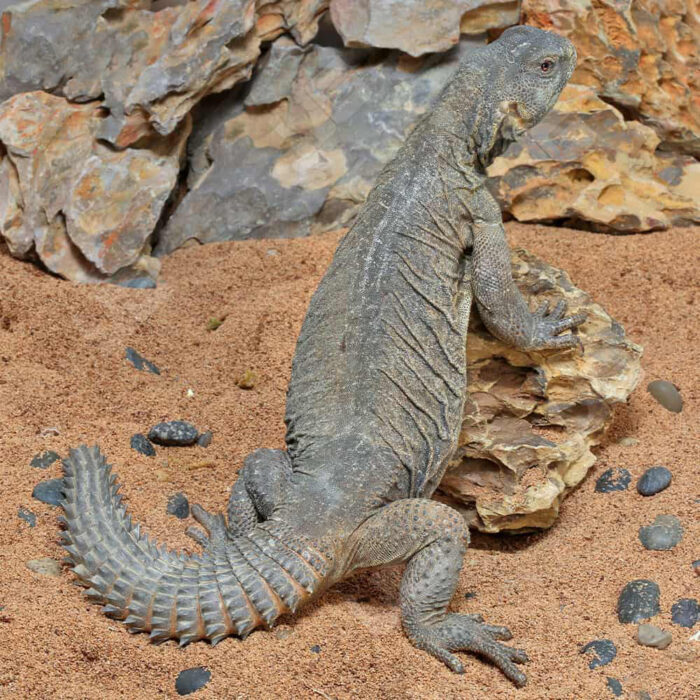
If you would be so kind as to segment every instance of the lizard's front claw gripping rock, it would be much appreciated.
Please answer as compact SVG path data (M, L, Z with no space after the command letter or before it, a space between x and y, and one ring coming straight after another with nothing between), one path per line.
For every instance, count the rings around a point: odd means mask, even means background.
M528 26L507 29L497 41L466 56L430 113L421 120L393 161L384 168L312 299L297 344L287 398L285 450L259 449L247 457L231 492L226 519L195 506L193 516L206 529L189 532L204 549L201 555L177 554L157 546L126 516L111 469L97 448L78 447L65 462L64 543L73 571L108 615L123 620L130 631L146 631L156 643L173 638L183 644L205 638L214 644L231 634L244 637L256 627L268 626L353 571L407 562L400 593L402 621L410 641L461 673L463 662L453 653L467 650L490 659L519 686L526 678L515 665L526 660L525 653L498 643L510 636L505 628L486 625L477 617L446 613L457 585L469 533L459 513L431 499L457 443L467 390L465 351L469 316L473 299L488 329L518 347L557 348L575 344L573 334L558 335L583 321L579 314L564 319L564 305L532 314L512 281L509 252L498 206L485 188L487 164L550 109L574 69L576 55L570 41Z
M581 348L581 342L577 335L570 333L560 334L564 331L575 329L585 321L588 316L584 311L564 318L566 310L566 303L560 300L551 312L548 312L549 304L545 302L540 307L533 315L532 334L528 349L536 350L545 349L563 349L575 347Z

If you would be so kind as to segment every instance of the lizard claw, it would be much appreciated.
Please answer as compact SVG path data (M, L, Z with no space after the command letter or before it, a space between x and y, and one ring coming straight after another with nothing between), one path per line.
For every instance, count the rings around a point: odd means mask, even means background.
M526 349L538 350L547 349L563 349L578 347L583 351L583 346L578 336L572 332L561 335L562 331L574 329L583 323L588 315L584 312L576 313L567 317L563 317L566 310L566 303L560 299L551 311L547 302L541 305L532 315L532 321L531 340Z
M206 535L200 528L194 527L188 527L185 533L201 545L206 547L215 542L224 541L228 538L225 519L223 515L210 513L198 504L193 504L191 508L192 517L206 530Z

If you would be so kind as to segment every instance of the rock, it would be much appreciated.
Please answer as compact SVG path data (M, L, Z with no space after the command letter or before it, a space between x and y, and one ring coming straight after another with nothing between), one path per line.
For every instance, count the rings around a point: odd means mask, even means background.
M665 631L654 625L644 623L639 625L637 632L636 638L639 644L660 649L664 649L668 647L672 640L671 632Z
M256 31L262 41L270 41L286 31L294 37L295 42L301 45L305 45L315 37L319 28L319 20L328 7L329 0L280 0L276 2L267 2L257 9L259 14L256 27Z
M236 385L240 388L246 390L252 390L256 386L258 381L258 377L256 373L251 370L245 370L241 376L237 378Z
M185 519L189 517L190 509L189 503L187 497L181 493L176 493L169 498L166 509L167 513L171 514L180 519Z
M45 469L47 468L56 461L60 459L60 455L53 451L49 450L34 456L30 462L30 466L36 468Z
M682 539L683 533L683 529L679 520L676 516L670 515L658 515L655 519L653 524L640 528L638 536L645 549L657 551L672 550Z
M35 527L36 523L36 515L28 509L21 507L18 510L18 517L26 522L31 528Z
M644 496L652 496L664 490L670 485L672 477L671 471L662 466L655 466L646 470L637 482L637 491Z
M178 675L175 685L176 692L181 696L193 693L205 686L209 681L211 677L211 671L205 667L194 667L181 671Z
M612 693L616 697L621 697L623 693L623 687L620 681L612 677L606 677L606 684L608 688Z
M197 444L201 447L205 448L210 446L212 442L213 438L213 432L209 430L200 434L197 440Z
M677 625L687 628L693 628L700 618L700 604L696 599L688 598L681 598L671 607L672 622Z
M173 136L150 141L150 148L133 148L117 151L96 140L106 113L96 103L72 104L60 97L40 92L19 94L0 105L0 141L3 146L0 162L0 229L12 255L22 258L37 257L54 273L78 282L123 281L133 277L157 276L160 263L150 256L150 240L164 205L177 181L180 160L190 128L189 118Z
M465 40L445 55L416 60L393 54L382 61L367 51L317 46L302 48L282 37L274 43L252 80L248 96L231 93L206 112L207 118L199 121L190 141L188 191L161 232L155 251L164 256L193 238L201 243L267 237L293 237L337 229L355 215L385 163L390 160L455 69L460 56L483 43L483 39Z
M63 478L56 478L40 482L35 486L32 493L32 497L44 503L54 506L60 506L63 500Z
M671 412L680 413L683 407L683 401L679 390L670 382L663 380L655 380L648 384L647 389L652 396L665 408Z
M144 434L134 434L130 440L130 447L145 456L152 457L156 455L156 451L152 444Z
M610 468L601 474L596 481L595 491L601 493L605 493L628 490L627 489L631 479L631 475L629 471L623 468Z
M160 376L160 370L155 364L146 359L131 347L127 347L125 353L126 358L137 370L150 372Z
M613 661L617 654L617 648L613 641L609 639L601 639L591 641L582 647L581 653L587 653L593 657L589 662L589 669L593 669L607 665Z
M275 627L273 633L277 639L283 640L289 638L294 632L293 628L287 625L280 625Z
M314 653L319 654L321 651L321 646L316 644L310 647L310 651Z
M639 440L635 438L631 437L626 437L622 438L618 443L622 446L627 447L637 446L635 445L639 444Z
M700 559L692 562L692 566L696 574L700 575Z
M49 557L41 557L43 558L33 559L26 562L26 567L36 573L47 576L56 577L61 576L61 567L59 562Z
M620 594L617 605L618 619L623 624L637 623L655 616L660 612L659 600L660 592L658 584L649 580L641 579L632 581L625 585Z
M601 97L623 110L627 119L637 119L652 127L660 137L662 150L675 150L696 156L700 155L700 112L694 104L700 55L695 3L691 0L639 0L635 2L591 2L587 0L523 0L521 22L552 30L570 39L576 45L579 60L571 82L592 87Z
M167 446L185 446L194 444L198 437L198 431L192 424L186 421L174 420L176 421L162 422L151 428L148 434L148 439L157 444Z
M658 152L659 138L651 127L632 121L626 121L620 111L598 97L592 89L581 85L568 85L552 111L520 140L512 144L488 169L489 185L505 212L522 222L552 222L574 227L614 233L650 231L700 222L700 164L692 157Z
M404 0L399 4L392 0L331 0L330 9L331 19L347 47L368 47L395 48L414 56L420 56L427 53L446 51L458 42L460 33L478 33L490 29L504 28L519 22L519 4L510 0Z
M640 378L640 348L626 338L623 328L585 293L573 286L567 274L521 249L511 255L515 280L531 307L563 297L571 313L586 310L589 318L578 330L585 352L524 353L502 343L487 332L476 313L472 315L467 350L469 391L458 448L441 482L438 497L460 510L470 525L485 532L520 531L551 526L556 519L561 501L584 477L596 459L591 449L601 441L616 402L625 402Z

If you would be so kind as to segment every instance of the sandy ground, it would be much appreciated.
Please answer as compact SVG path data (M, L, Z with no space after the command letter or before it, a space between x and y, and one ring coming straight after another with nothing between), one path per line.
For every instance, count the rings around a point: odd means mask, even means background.
M340 237L219 244L181 250L165 261L160 286L154 291L72 285L0 253L0 516L0 696L36 698L146 698L175 696L174 682L179 670L204 664L212 671L211 680L197 698L327 698L600 699L612 697L605 677L620 679L628 698L645 689L653 699L689 700L700 696L700 643L687 641L693 632L670 624L670 606L680 597L700 597L700 582L690 563L700 557L697 367L699 363L697 313L698 230L677 230L641 236L616 237L542 227L509 225L510 239L568 270L576 284L591 292L645 349L643 382L627 406L620 408L595 468L564 504L559 521L549 532L517 538L477 536L466 557L452 609L483 613L490 622L511 626L516 642L530 653L529 686L517 691L492 665L467 657L467 673L460 677L410 645L402 633L396 604L400 569L362 574L334 588L317 603L273 632L255 632L244 643L231 637L212 650L207 644L152 646L145 635L131 635L83 597L67 569L57 578L28 571L25 561L47 555L59 559L57 510L31 498L37 481L60 476L59 462L42 471L28 466L34 454L51 448L64 456L71 445L98 442L117 468L132 512L155 537L179 547L195 547L184 534L185 523L165 513L168 496L179 490L210 508L220 509L245 455L256 446L282 447L284 398L295 340L309 299ZM665 652L639 646L634 639L635 626L617 623L615 602L624 583L637 578L652 578L660 584L662 613L654 622L673 631L673 643ZM215 432L210 448L159 448L157 458L142 457L129 447L130 436L164 419L184 418ZM677 514L685 528L685 539L671 552L644 551L636 532L659 514ZM670 414L650 398L644 386L656 377L671 380L681 388L686 406L681 414ZM644 499L632 488L639 474L656 463L673 470L672 487L652 498ZM618 646L618 657L606 667L590 671L580 646L605 636ZM595 494L595 477L611 466L627 468L634 477L627 492ZM125 346L132 346L162 369L160 376L137 371L125 361ZM248 369L259 375L254 390L240 390L234 380ZM38 515L33 530L16 516L21 505ZM227 316L216 332L206 331L208 318ZM633 447L619 445L623 436L639 439ZM55 427L60 434L41 435L46 427ZM187 468L205 459L210 467Z

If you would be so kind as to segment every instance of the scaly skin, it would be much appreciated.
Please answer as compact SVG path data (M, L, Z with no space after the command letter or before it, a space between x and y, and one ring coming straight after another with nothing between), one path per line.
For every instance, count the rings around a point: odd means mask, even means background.
M312 300L297 345L287 399L287 450L258 450L248 457L232 491L227 520L195 506L192 513L209 533L193 528L188 533L205 548L201 556L178 556L158 548L133 527L118 499L110 470L97 448L78 447L65 462L65 545L77 575L90 589L87 595L106 604L105 613L124 620L131 631L148 631L156 642L174 638L182 644L204 638L216 643L231 633L244 636L260 624L269 624L353 571L408 561L400 591L403 626L410 640L460 673L464 667L454 651L469 650L490 659L519 686L526 677L516 665L527 660L525 653L498 643L511 637L506 628L484 624L480 617L447 613L469 537L463 520L453 509L429 499L439 483L458 437L466 391L465 342L472 301L493 334L521 349L572 348L577 336L564 332L583 322L580 316L563 318L564 305L531 313L513 282L500 210L484 186L486 165L550 109L575 67L575 50L567 40L531 27L508 29L498 41L471 55L457 71L432 112L420 122L394 160L383 171L355 223L345 237Z

